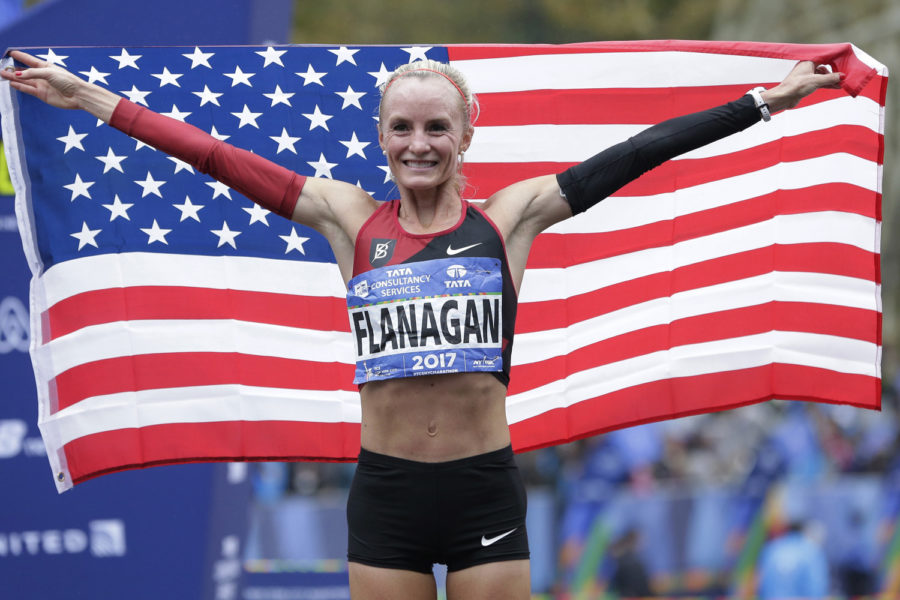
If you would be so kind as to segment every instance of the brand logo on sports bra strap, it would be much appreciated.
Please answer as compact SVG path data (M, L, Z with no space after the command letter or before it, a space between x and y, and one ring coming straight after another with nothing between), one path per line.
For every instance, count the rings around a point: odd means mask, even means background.
M455 249L452 246L452 244L447 247L446 254L450 256L456 255L478 246L482 244L482 241L474 244Z
M375 268L383 266L391 260L396 243L396 239L382 239L376 238L371 240L370 252L370 256L369 260L371 265Z

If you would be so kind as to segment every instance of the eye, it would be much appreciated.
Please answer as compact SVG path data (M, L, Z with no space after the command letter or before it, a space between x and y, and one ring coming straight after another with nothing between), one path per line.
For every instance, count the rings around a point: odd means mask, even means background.
M433 123L429 125L428 130L432 132L444 132L449 129L447 125L443 123Z

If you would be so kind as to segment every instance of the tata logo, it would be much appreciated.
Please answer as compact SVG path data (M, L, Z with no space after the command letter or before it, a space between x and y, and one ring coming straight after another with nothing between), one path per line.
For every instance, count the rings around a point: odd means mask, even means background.
M452 279L443 282L447 288L462 288L471 287L471 283L468 279L463 279L467 273L467 269L462 265L458 265L447 266L446 275Z
M413 275L412 269L408 267L404 267L402 268L388 269L384 270L387 277L396 277L409 276Z
M22 531L18 532L0 532L0 558L11 557L68 554L80 554L86 551L96 558L122 557L127 554L125 524L121 519L102 519L89 521L87 531L79 528Z
M0 301L0 354L6 354L13 351L28 352L30 340L29 335L29 324L28 312L21 300L13 296L9 296Z

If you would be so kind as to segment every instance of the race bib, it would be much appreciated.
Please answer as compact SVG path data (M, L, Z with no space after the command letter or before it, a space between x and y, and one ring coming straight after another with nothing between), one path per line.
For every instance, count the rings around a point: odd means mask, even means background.
M444 373L502 371L502 273L499 259L482 257L468 258L459 257L380 267L359 275L349 282L347 300L351 329L354 338L357 359L354 383Z

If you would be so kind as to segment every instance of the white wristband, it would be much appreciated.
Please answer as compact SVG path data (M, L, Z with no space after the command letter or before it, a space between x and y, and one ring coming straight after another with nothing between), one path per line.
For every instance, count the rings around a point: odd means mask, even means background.
M760 111L763 121L771 121L771 113L768 104L762 99L761 92L766 90L766 88L760 86L752 89L747 92L753 99L758 110Z

